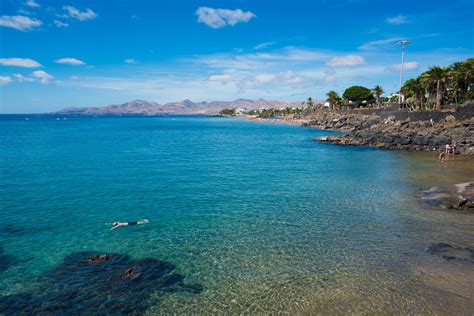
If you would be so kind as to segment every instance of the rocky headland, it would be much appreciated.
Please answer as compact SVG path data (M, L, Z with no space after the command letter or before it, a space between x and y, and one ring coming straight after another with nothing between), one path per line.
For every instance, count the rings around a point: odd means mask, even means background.
M470 105L455 111L443 112L439 111L421 112L385 111L352 111L344 112L322 111L316 113L305 125L324 129L341 130L346 132L341 136L327 136L316 138L316 141L345 145L365 146L413 151L440 151L448 144L456 144L456 152L462 154L474 154L474 105Z

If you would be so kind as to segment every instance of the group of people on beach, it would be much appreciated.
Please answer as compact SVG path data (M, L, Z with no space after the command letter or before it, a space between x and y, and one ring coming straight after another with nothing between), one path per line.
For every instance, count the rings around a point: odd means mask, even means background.
M440 153L438 158L440 162L445 162L446 158L450 155L452 155L454 156L456 149L456 145L455 143L453 144L446 144L444 150Z

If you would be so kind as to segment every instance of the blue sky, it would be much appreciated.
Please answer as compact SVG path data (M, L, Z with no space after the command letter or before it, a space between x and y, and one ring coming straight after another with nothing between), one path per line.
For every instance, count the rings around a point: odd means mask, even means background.
M400 49L395 43L402 38L412 40L406 51L406 79L416 76L432 65L445 65L474 56L474 0L370 1L361 0L331 1L327 0L209 1L138 1L2 0L0 8L0 113L27 113L51 111L72 106L98 106L123 103L138 98L161 103L189 99L196 101L231 100L238 98L255 98L301 100L309 97L324 99L326 91L333 90L342 93L347 86L356 84L371 87L379 83L388 94L396 91L399 78Z

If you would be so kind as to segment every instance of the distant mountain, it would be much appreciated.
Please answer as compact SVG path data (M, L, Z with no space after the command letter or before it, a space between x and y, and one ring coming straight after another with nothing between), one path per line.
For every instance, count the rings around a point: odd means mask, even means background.
M163 104L141 100L136 100L118 105L109 105L101 107L87 107L79 108L75 107L63 109L53 113L57 114L98 115L148 115L173 114L201 114L210 115L219 113L222 110L228 108L244 108L248 110L264 108L274 108L295 107L301 104L296 101L285 101L260 99L256 100L240 99L232 101L224 101L202 102L196 103L187 99L182 101Z

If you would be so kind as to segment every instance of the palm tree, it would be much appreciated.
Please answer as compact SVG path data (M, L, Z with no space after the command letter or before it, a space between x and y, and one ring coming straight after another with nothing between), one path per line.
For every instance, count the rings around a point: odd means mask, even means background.
M462 62L457 62L451 65L448 76L448 81L447 85L449 89L453 92L454 102L457 104L466 97L470 84L474 81L474 59L472 58Z
M427 92L435 91L436 95L435 100L435 109L440 111L444 91L449 72L449 67L444 67L434 66L427 71L422 74L420 79L423 86Z
M372 91L374 94L376 98L376 103L379 104L380 104L380 98L381 96L384 92L383 88L379 85L376 85L372 90Z
M336 106L340 105L342 99L339 96L336 91L331 90L326 94L327 98L327 100L331 106L331 108L335 110L336 108Z
M406 97L410 97L412 96L415 98L416 102L416 110L421 110L423 107L424 92L425 92L424 88L422 86L419 78L413 78L415 79L410 79L406 81L402 87L401 91Z

